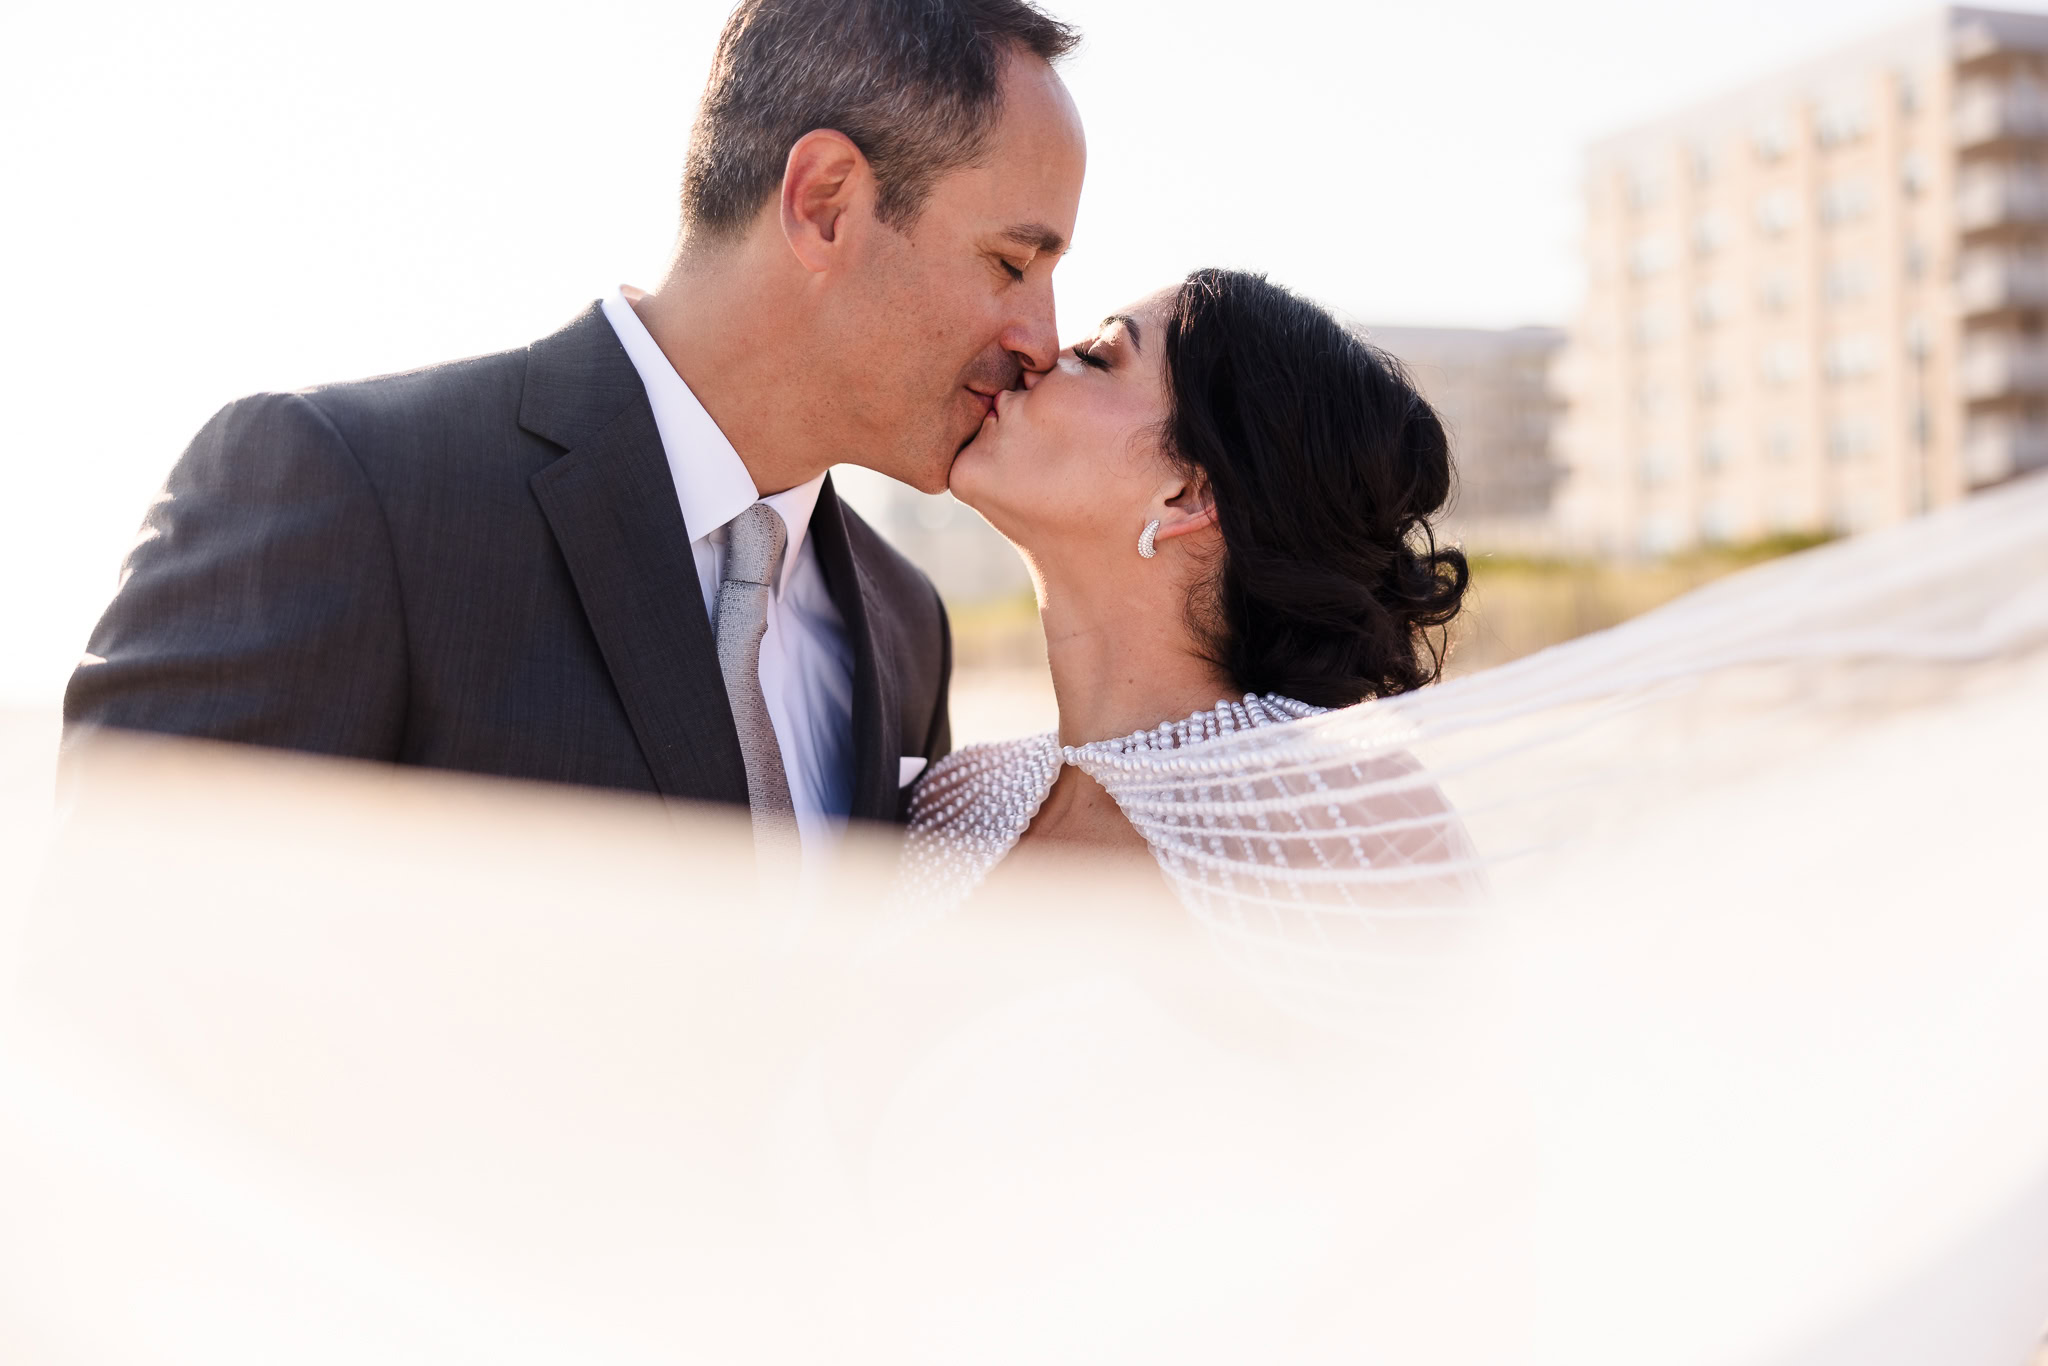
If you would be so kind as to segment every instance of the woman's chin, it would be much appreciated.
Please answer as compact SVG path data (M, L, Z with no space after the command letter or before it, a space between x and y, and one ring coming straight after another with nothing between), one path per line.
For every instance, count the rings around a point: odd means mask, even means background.
M948 489L958 501L979 510L978 500L987 489L995 462L987 440L988 428L984 427L983 433L961 450L952 463L948 475Z

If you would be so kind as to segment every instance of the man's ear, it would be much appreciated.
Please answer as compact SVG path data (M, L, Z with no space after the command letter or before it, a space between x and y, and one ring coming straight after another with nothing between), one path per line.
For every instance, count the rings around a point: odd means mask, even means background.
M1177 479L1174 484L1161 490L1163 496L1155 542L1194 533L1217 525L1217 510L1210 484L1198 473L1185 478Z
M844 257L849 236L861 216L850 211L872 197L872 173L864 155L850 139L836 130L822 129L807 133L793 145L787 158L781 187L780 210L782 229L794 253L808 270L822 273Z

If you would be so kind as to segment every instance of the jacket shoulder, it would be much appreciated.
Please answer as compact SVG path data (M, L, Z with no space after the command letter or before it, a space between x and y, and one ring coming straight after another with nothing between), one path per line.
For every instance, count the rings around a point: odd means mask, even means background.
M517 413L529 355L525 347L363 379L311 386L293 392L323 413L348 439L371 438L391 432L419 432L458 423L473 425L478 414L489 413L511 420Z

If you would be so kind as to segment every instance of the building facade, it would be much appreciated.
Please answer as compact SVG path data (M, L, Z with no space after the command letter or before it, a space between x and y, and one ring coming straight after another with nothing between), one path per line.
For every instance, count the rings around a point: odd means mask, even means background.
M1560 373L1570 404L1560 446L1568 471L1557 505L1561 532L1575 544L1602 552L1652 554L1779 533L1851 532L1892 523L2048 461L2048 16L1953 8L1940 11L1732 96L1602 142L1589 153L1586 233L1587 299Z
M1553 451L1564 409L1554 374L1567 335L1562 330L1538 326L1501 330L1411 327L1361 328L1362 336L1400 360L1412 379L1436 409L1447 427L1457 474L1456 493L1443 523L1449 537L1487 549L1549 549L1553 540L1552 502L1562 471Z

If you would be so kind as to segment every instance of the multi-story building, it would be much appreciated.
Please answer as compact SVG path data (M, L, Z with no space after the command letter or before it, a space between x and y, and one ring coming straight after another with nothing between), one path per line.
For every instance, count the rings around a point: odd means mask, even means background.
M1554 456L1554 439L1563 409L1553 372L1566 336L1561 330L1539 326L1497 330L1411 327L1361 328L1362 335L1400 360L1448 427L1459 482L1444 524L1450 535L1469 544L1494 549L1548 548L1552 539L1551 503L1561 470Z
M1587 301L1562 370L1570 406L1562 445L1569 472L1558 506L1565 533L1592 549L1642 554L1783 532L1850 531L1891 523L2048 461L2048 16L1950 7L1721 100L1611 138L1591 150L1587 188Z

